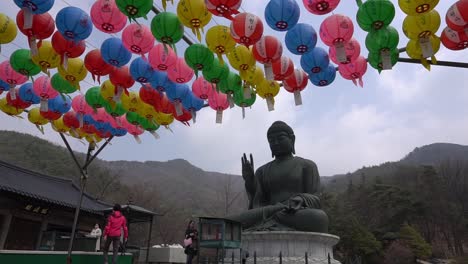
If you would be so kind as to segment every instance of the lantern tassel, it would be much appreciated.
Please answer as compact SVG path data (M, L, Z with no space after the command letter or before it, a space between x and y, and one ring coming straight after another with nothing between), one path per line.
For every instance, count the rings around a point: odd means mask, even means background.
M121 101L121 96L123 92L123 90L124 90L122 86L118 85L117 85L114 97L113 98L114 101L118 103Z
M1 53L1 49L2 45L0 43L0 55Z
M190 110L192 117L193 122L195 125L196 121L197 112L193 109Z
M362 4L362 0L356 0L356 2L359 8L360 7L361 7L363 3Z
M363 87L363 83L362 76L360 76L358 80L359 85L362 89Z
M68 55L69 54L65 53L64 52L62 60L63 64L62 64L65 70L68 71Z
M428 61L426 60L428 59L422 58L421 57L421 61L420 59L422 65L429 71L431 70L431 67Z
M93 82L96 82L96 76L93 72L91 75L92 75Z
M183 114L182 105L180 101L176 101L174 102L175 106L176 114L177 116L181 116Z
M273 80L274 78L273 72L272 69L272 65L270 64L264 64L265 76L267 80Z
M297 106L302 105L302 98L300 90L296 90L294 91L294 95L295 105Z
M40 111L43 112L48 112L48 99L41 98L40 103Z
M23 28L24 30L31 29L33 25L33 15L32 8L30 7L25 7L21 9L24 11L24 24Z
M155 131L149 131L152 136L157 140L158 139L160 139L160 135Z
M12 100L16 100L16 86L14 85L10 85L10 96Z
M244 99L251 99L252 94L251 93L251 87L248 82L244 82L243 95Z
M246 113L245 108L246 107L242 106L242 118L245 119Z
M268 111L274 111L274 98L270 95L269 94L266 98L267 103Z
M230 106L230 108L234 108L235 105L234 102L233 94L232 93L228 93L227 96L228 101Z
M142 143L141 139L138 135L134 135L133 134L134 138L138 144L141 144Z
M78 114L79 128L82 128L84 123L84 114L82 113L80 113Z
M164 11L166 11L167 5L167 0L162 0L162 4Z
M165 128L171 132L171 133L175 133L173 131L169 126L170 125L165 125Z
M31 48L31 56L37 56L38 54L38 46L36 42L36 39L32 37L28 39L30 50Z
M224 64L224 61L221 53L216 53L221 66L225 65Z
M44 130L43 126L41 126L37 124L36 123L36 127L44 136Z
M223 111L221 110L217 110L216 113L216 122L217 124L221 124L222 122L223 115Z

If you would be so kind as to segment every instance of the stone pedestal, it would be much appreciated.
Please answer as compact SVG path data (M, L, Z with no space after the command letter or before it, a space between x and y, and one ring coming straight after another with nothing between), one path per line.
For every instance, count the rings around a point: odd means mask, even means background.
M248 252L247 263L254 263L254 255L256 255L256 264L273 264L280 263L280 254L282 264L336 264L341 263L333 259L333 246L338 243L339 237L329 234L308 232L288 231L268 231L264 232L244 232L242 235L242 249L244 253ZM231 263L226 261L225 263ZM306 260L307 253L307 262Z

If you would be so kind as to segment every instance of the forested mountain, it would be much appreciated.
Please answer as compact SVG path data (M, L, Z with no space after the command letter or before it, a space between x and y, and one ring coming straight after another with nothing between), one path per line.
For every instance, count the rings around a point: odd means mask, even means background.
M336 249L336 254L343 263L413 263L415 257L426 259L433 257L461 256L465 254L468 238L468 146L438 143L417 148L399 161L389 162L376 166L364 167L352 173L322 178L321 198L323 207L330 216L331 224L330 232L342 238ZM108 161L97 159L89 169L90 176L87 191L101 199L125 203L129 201L166 215L158 219L154 241L168 243L180 243L187 219L199 215L223 216L246 209L246 199L243 187L243 179L239 176L205 171L192 165L187 161L178 159L165 162L150 161L146 162ZM0 159L19 166L51 175L79 180L79 175L74 163L66 149L30 135L13 132L0 131ZM83 160L85 155L77 153L78 159ZM138 244L143 241L133 241Z

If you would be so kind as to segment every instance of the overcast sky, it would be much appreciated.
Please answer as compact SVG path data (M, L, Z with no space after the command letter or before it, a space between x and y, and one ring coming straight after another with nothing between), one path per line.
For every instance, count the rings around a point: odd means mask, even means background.
M357 87L337 74L335 82L331 86L320 88L309 84L302 94L304 104L298 107L294 105L293 95L283 90L276 98L275 111L268 112L265 100L258 98L252 109L247 109L246 118L242 119L241 109L237 108L225 111L222 125L215 123L215 112L207 107L197 114L197 123L187 127L178 123L171 126L173 133L163 128L159 131L162 139L156 140L148 133L142 136L142 144L137 144L131 136L115 139L99 156L106 160L152 160L163 161L181 158L205 170L239 174L241 170L240 158L243 152L254 154L256 167L272 159L266 138L266 131L274 120L283 120L292 126L296 135L296 155L313 160L317 163L321 175L326 176L353 171L363 166L376 165L388 161L398 160L416 147L437 142L468 144L468 69L463 69L434 66L428 72L422 65L399 63L390 71L384 71L380 74L370 66L364 78L364 88ZM25 132L63 145L59 136L48 126L44 136L26 119L13 118L0 113L1 129ZM451 51L442 46L436 57L440 60L468 62L468 51ZM303 8L302 1L297 1L301 8L300 22L312 24L317 32L325 16L312 15ZM51 12L53 16L68 3L89 11L93 1L57 0ZM266 0L245 1L242 5L244 11L255 13L263 19ZM348 15L354 22L357 9L355 1L344 0L333 13ZM18 46L26 47L25 37L19 33L13 44L3 45L0 61L5 60ZM400 31L400 47L405 47L408 40L403 34L401 28L405 15L397 6L397 1L393 1L397 7L396 18L391 24ZM100 47L102 41L108 36L95 29L88 41L88 48ZM361 45L361 54L367 57L368 53L364 44L366 33L355 24L355 37ZM445 26L445 13L454 0L440 2L436 9L442 15L442 23L439 34ZM7 1L1 11L13 17L19 11L13 1ZM74 150L85 151L87 147L77 139L69 138ZM285 33L273 31L264 23L266 33L275 36L284 42ZM300 67L299 56L293 55L284 47L284 54L293 59L296 67ZM215 16L210 25L220 24L229 25L228 20ZM178 45L179 56L183 56L183 51L187 46L184 42ZM82 85L85 91L94 82L89 78ZM148 21L138 20L148 25L155 14L150 13ZM326 47L319 39L318 46ZM176 9L168 4L170 11ZM189 29L185 31L194 38ZM160 7L160 1L153 1ZM135 85L132 90L140 88Z

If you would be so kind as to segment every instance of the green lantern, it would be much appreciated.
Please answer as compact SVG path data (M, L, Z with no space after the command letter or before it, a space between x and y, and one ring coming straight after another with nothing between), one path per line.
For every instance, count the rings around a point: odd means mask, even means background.
M105 99L101 96L100 87L98 86L96 86L89 89L88 90L85 95L85 99L88 104L89 105L95 110L98 108L102 108L106 103Z
M151 10L153 6L153 1L151 0L115 0L116 4L121 12L126 15L129 19L131 21L136 19L137 18L142 17L146 19L147 19L147 15Z
M29 50L25 49L19 49L17 50L11 54L10 61L11 67L17 72L23 75L30 77L38 74L41 72L41 68L31 60L31 54Z
M212 84L217 84L222 80L227 78L229 74L229 68L227 64L226 63L222 63L216 58L214 58L211 66L203 69L203 77L209 82L214 83Z
M151 30L154 36L159 42L170 45L176 51L175 44L181 40L184 34L183 26L178 18L174 13L166 12L161 12L152 19L151 26Z
M396 48L390 51L376 52L370 52L368 56L368 61L370 65L374 68L378 70L379 74L382 70L389 69L390 69L397 63L399 56L399 50Z
M142 126L142 124L146 119L138 114L139 113L133 112L127 112L126 117L127 120L130 124L138 126Z
M244 119L245 117L245 109L246 107L250 107L255 103L256 99L256 92L250 89L245 89L245 91L242 89L237 91L234 94L234 103L238 106L242 108L242 115ZM247 94L244 93L247 92Z
M214 58L214 54L205 46L201 44L193 44L188 47L185 51L184 57L187 64L190 67L194 70L197 77L198 79L198 71L200 71L204 69L205 68L209 68L213 63Z
M104 105L104 107L107 113L112 116L114 117L118 117L123 115L128 112L125 110L120 102L112 104L108 102L107 101Z
M77 88L65 79L58 73L57 73L53 75L51 79L51 84L54 89L59 92L64 94L68 94L73 93L78 90L77 89Z
M395 8L393 4L390 0L369 0L364 3L359 5L359 9L357 13L357 21L360 27L365 31L370 32L374 30L379 30L387 26L391 23L395 16Z
M397 30L391 26L389 26L380 30L371 32L367 35L365 43L367 48L370 52L378 52L383 49L392 50L398 46L399 40L399 35Z
M236 92L238 92L242 91L242 80L239 75L233 72L229 72L228 77L223 79L219 82L217 86L219 90L223 93L227 94L229 103L231 108L234 107L234 101L233 97Z

